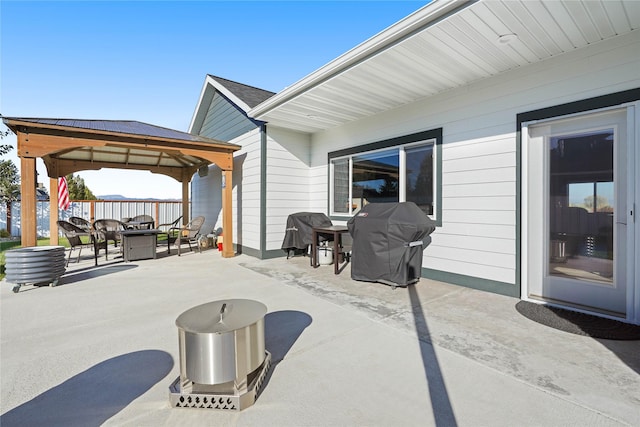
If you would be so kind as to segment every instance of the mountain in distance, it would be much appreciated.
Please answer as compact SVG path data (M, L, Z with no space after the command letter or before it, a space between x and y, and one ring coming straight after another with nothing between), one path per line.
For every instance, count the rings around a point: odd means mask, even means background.
M108 195L101 195L95 196L99 199L104 200L114 200L112 201L125 200L157 200L161 201L166 200L173 201L178 200L180 199L175 199L171 198L167 199L149 198L131 198L116 194L112 194Z

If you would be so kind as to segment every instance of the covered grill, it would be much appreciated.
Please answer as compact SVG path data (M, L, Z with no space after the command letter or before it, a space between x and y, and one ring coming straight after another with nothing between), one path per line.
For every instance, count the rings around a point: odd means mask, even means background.
M333 225L331 221L324 213L301 212L289 215L287 222L284 239L282 245L282 249L286 251L288 256L290 251L301 250L306 251L308 246L312 244L312 227L324 227Z
M351 277L355 280L379 282L395 286L404 286L418 281L421 275L423 248L427 246L431 240L429 236L435 229L435 222L430 218L413 202L403 202L401 203L372 203L365 206L353 217L348 221L347 226L353 239L352 254Z

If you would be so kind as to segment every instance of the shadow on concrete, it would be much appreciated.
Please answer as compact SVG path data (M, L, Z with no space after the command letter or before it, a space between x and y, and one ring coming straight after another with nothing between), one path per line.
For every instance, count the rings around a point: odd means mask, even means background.
M137 264L124 264L122 259L104 263L97 266L93 266L72 270L68 270L61 278L58 286L76 283L82 281L92 278L99 277L124 271L137 268Z
M128 270L137 267L137 265L124 265L122 260L115 260L95 266L84 267L75 269L68 269L60 278L58 282L55 286L60 286L77 283L89 279ZM18 292L25 292L32 291L41 287L49 287L51 283L22 284L18 288Z
M409 285L407 288L409 296L416 329L420 342L420 347L425 376L428 384L429 394L431 402L431 407L436 426L445 427L443 426L452 427L457 426L457 423L442 374L436 353L432 344L428 341L430 337L429 327L414 285Z
M265 349L271 353L272 361L272 366L266 378L262 390L266 387L271 377L274 373L278 365L286 356L294 344L304 331L312 322L312 318L308 314L298 311L287 310L268 313L265 317Z
M598 342L614 354L631 369L640 375L640 340L618 340L596 339Z
M166 376L173 369L174 361L170 354L159 350L146 350L113 357L78 374L27 402L11 410L0 416L0 423L3 427L22 426L38 427L75 426L89 427L102 425L105 421L112 417Z

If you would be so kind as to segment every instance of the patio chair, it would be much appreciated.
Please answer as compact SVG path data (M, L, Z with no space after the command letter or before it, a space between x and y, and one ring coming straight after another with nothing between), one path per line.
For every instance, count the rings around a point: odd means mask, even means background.
M83 218L73 216L69 218L68 222L88 232L92 231L91 230L91 223L87 220Z
M118 247L118 243L121 239L121 232L126 229L125 225L121 221L113 219L99 219L94 222L94 227L95 231L99 234L100 238L105 241L105 250L109 241L114 241L114 247Z
M183 216L181 216L171 223L160 224L156 227L162 232L157 236L163 235L167 236L168 249L170 254L170 245L176 241L178 234L179 233L175 230L179 230L180 226Z
M194 218L187 225L180 227L173 227L169 229L169 234L177 230L177 237L176 242L178 249L178 256L181 256L181 246L183 242L187 242L189 246L190 251L192 251L192 243L196 245L201 253L201 248L198 242L200 235L201 228L205 221L205 216L199 216Z
M62 220L58 220L57 225L69 242L70 248L65 267L68 266L72 252L78 247L78 253L76 262L79 262L81 251L83 247L89 247L93 248L94 240L93 234L89 231L87 231L67 221Z
M142 214L144 215L137 215L130 219L128 223L132 225L135 229L153 229L155 222L154 218L150 215Z

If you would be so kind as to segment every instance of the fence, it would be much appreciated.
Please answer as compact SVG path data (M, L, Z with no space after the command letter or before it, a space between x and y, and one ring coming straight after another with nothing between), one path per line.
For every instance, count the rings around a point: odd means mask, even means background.
M72 216L84 218L92 222L98 219L116 219L122 221L143 214L150 215L154 218L156 225L170 223L182 215L182 203L178 201L132 200L92 200L90 201L72 201L68 210L59 212L59 219L66 220ZM50 201L38 201L36 205L37 229L38 237L50 237L49 217L50 213ZM11 214L10 223L10 235L16 237L21 236L21 219L20 202L12 202L10 209ZM8 230L7 206L0 206L0 229Z

